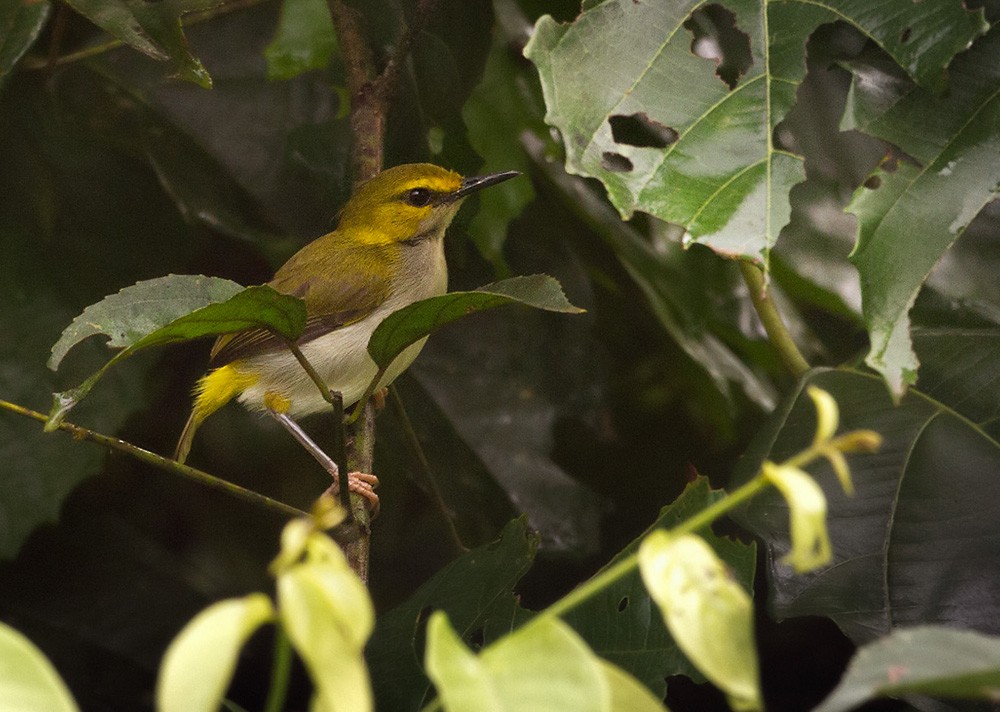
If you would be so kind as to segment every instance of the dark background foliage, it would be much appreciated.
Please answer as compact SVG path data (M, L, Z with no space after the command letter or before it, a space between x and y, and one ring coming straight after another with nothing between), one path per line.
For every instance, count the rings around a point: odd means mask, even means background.
M485 168L526 171L501 197L470 201L450 230L447 246L452 289L473 288L507 274L550 273L587 314L578 317L508 308L477 316L436 334L398 389L466 545L486 545L519 513L541 537L514 546L507 562L523 608L542 607L590 574L646 528L699 472L721 487L771 452L791 452L811 431L811 418L759 325L736 267L699 244L682 250L679 229L640 214L623 224L596 182L563 173L559 140L546 128L537 71L521 55L531 25L543 12L567 22L580 13L579 3L440 1L416 37L388 117L386 165L429 159L470 175ZM66 55L108 39L87 20L61 4L47 17L5 1L11 32L0 48L0 397L47 412L52 391L75 385L108 356L99 342L77 348L56 375L45 367L50 346L82 308L134 282L171 273L210 274L250 284L263 282L299 245L331 229L349 190L349 134L342 62L329 37L309 41L305 66L286 67L273 43L282 10L275 2L248 3L186 27L191 59L157 61L126 47L48 65L49 48ZM758 579L759 630L765 688L773 709L808 709L835 683L854 645L904 622L943 622L997 633L999 599L983 580L1000 547L992 526L997 403L998 241L1000 214L994 201L983 212L930 275L911 315L923 368L917 388L895 409L882 383L858 372L813 374L841 400L847 425L882 430L892 446L855 473L858 481L906 482L908 489L859 495L862 509L881 498L889 509L936 507L964 519L954 532L924 509L901 538L889 523L861 535L849 502L832 501L834 546L842 554L882 536L867 570L843 569L838 580L781 576L786 518L773 516L773 500L748 510L742 522L766 538ZM3 413L0 427L0 618L25 633L49 655L85 710L149 708L158 658L183 623L212 600L271 587L266 571L283 521L273 514ZM792 217L771 257L776 297L791 331L812 363L831 366L861 362L867 347L857 274L847 260L855 224L840 209L883 158L903 151L861 131L838 131L855 64L863 64L875 46L852 26L822 25L806 44L807 72L781 134L804 157L807 180L791 191ZM383 507L372 542L371 591L380 614L401 604L456 555L439 512L411 477L417 466L396 414L389 408L379 416L376 461ZM206 365L207 343L140 355L112 371L71 420L169 454L186 417L191 386ZM201 431L190 461L211 473L303 508L326 486L323 473L277 428L233 406L210 419ZM412 2L361 3L378 62L417 11ZM231 696L251 708L263 697L270 648L264 635L252 641ZM722 708L709 687L671 676L667 699L673 710ZM733 36L728 11L714 4L686 24L691 39L715 37L724 52ZM866 601L861 587L888 578L886 600ZM17 36L31 49L16 70L10 57ZM211 75L211 90L171 77L175 71L191 79ZM300 674L293 702L303 707L309 688ZM739 42L725 57L739 65Z

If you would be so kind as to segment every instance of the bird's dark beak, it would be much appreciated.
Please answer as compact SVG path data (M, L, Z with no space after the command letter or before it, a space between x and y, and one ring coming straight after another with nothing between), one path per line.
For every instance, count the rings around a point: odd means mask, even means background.
M520 175L520 171L506 171L482 176L468 177L463 179L459 190L450 195L453 200L458 200L482 189L502 182Z

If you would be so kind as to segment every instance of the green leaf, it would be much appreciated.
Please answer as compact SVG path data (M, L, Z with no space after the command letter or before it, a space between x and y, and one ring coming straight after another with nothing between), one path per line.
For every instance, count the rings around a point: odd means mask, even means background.
M921 362L921 376L920 391L936 401L955 409L995 440L1000 441L1000 379L996 379L997 356L1000 352L1000 329L943 329L918 329L913 332L914 348Z
M666 709L661 700L651 694L648 688L620 668L604 660L599 659L599 663L606 681L610 688L612 698L610 708L613 712L662 712Z
M715 76L716 62L691 53L692 38L685 25L702 2L636 3L626 0L584 2L584 11L572 24L558 25L549 15L541 18L524 53L538 66L547 108L546 121L563 134L568 172L600 179L623 218L639 210L685 227L691 241L702 242L721 254L767 263L769 252L790 213L788 190L804 179L802 158L774 144L774 130L794 104L796 90L804 75L804 43L815 28L824 23L844 20L892 52L920 81L937 83L948 60L985 29L982 12L966 13L957 3L942 11L938 6L899 0L872 5L864 0L839 0L821 5L802 1L772 3L756 0L729 3L724 6L751 57L732 88ZM653 139L635 140L615 127L637 123Z
M19 632L0 622L0 697L3 701L5 709L20 712L76 712L78 708L65 684L44 654L29 640Z
M195 83L205 89L212 88L212 79L199 60L191 54L181 26L181 15L186 12L207 9L221 4L220 0L162 0L158 2L143 2L139 0L69 0L69 5L103 29L129 46L156 60L172 62L179 78Z
M857 244L851 258L860 273L864 316L872 343L866 362L881 373L897 398L916 381L918 362L911 348L909 312L931 268L986 204L1000 195L1000 30L994 30L955 60L949 69L949 93L942 97L886 73L880 63L856 63L851 67L855 75L843 127L858 129L898 145L920 163L901 161L892 170L880 169L858 190L847 209L858 217Z
M490 645L477 658L462 642L449 623L446 613L437 610L428 621L426 666L447 712L479 712L573 710L583 712L611 712L611 690L603 674L599 660L571 628L558 619L548 619L530 624Z
M845 712L877 697L895 697L912 694L995 701L1000 693L1000 638L987 636L971 631L929 626L897 630L887 637L858 649L839 684L813 712Z
M131 346L146 336L176 319L206 305L229 299L244 288L234 282L213 277L172 275L167 277L144 281L123 289L86 308L63 332L53 347L48 363L49 369L56 370L70 349L85 339L98 334L108 336L107 345L114 348Z
M531 565L538 545L538 537L527 529L523 520L515 519L508 523L498 541L468 552L441 569L404 603L379 617L367 653L374 688L378 694L378 708L405 711L419 711L431 685L420 664L423 657L424 625L429 610L445 610L462 637L481 630L486 643L511 631L518 621L527 615L515 604L513 588Z
M164 656L159 673L156 691L157 709L161 712L214 712L219 709L236 667L241 650L253 633L274 616L270 599L263 593L254 593L243 598L220 601L203 610L190 621L171 643Z
M288 80L306 71L326 68L337 47L336 37L328 6L324 0L283 0L276 35L264 50L268 78L272 80Z
M1000 445L964 414L964 408L978 408L977 401L959 396L951 406L912 388L896 407L879 378L858 372L816 370L807 375L798 388L776 411L769 426L762 431L733 478L738 482L753 476L765 458L778 463L809 445L815 430L814 406L803 390L811 383L831 393L839 405L842 431L864 428L878 432L884 440L877 455L848 455L855 494L847 497L825 460L808 468L826 494L833 558L828 566L808 575L798 575L780 560L790 550L787 506L779 494L768 490L750 502L737 518L765 543L769 586L775 614L780 617L819 615L829 617L856 643L865 643L900 626L935 623L992 631L1000 618L1000 600L982 595L983 582L1000 577L1000 540L996 535L995 503L1000 497ZM1000 353L993 351L975 367L984 374L1000 373ZM955 373L964 373L969 365L958 361Z
M654 601L637 570L567 613L563 618L581 635L599 656L616 664L641 681L656 695L662 698L665 694L664 678L676 674L684 674L698 681L703 679L702 674L686 658L668 632L661 617L650 614ZM725 496L724 491L711 489L706 478L698 476L676 500L662 509L660 515L647 531L622 550L608 565L636 551L648 533L673 527ZM730 569L735 580L746 590L752 590L757 548L717 536L707 528L698 532L713 548Z
M436 330L465 316L508 304L520 304L548 311L567 313L580 313L584 311L568 302L558 282L545 274L516 277L490 284L469 292L453 292L419 301L390 314L376 329L369 341L368 351L380 369L386 369L403 350Z
M524 153L511 144L510 137L527 130L541 137L546 131L534 96L527 93L536 87L536 83L519 81L519 67L511 51L508 35L513 32L504 26L513 23L508 6L496 4L500 16L492 31L492 44L483 77L462 109L462 117L468 129L470 144L485 161L480 172L488 173L516 169L528 174L532 165ZM536 197L531 180L508 181L480 194L478 211L468 225L468 232L480 253L493 264L498 275L509 272L502 253L508 225Z
M0 74L0 88L17 63L37 39L49 16L52 5L46 0L31 2L24 0L0 0Z
M763 710L753 626L753 604L749 594L732 578L726 566L704 540L694 535L674 537L662 529L647 536L639 548L639 561L642 578L658 606L675 641L703 674L726 694L730 706L737 710Z
M699 268L698 254L668 242L654 246L647 237L632 225L618 219L612 208L579 180L546 161L541 140L526 140L527 150L545 174L569 199L570 205L609 246L646 298L650 309L667 333L689 357L694 368L705 373L711 384L730 404L733 399L731 383L737 384L750 400L766 410L772 410L777 397L772 386L734 353L733 347L710 328L710 319L704 315L706 300L706 275Z
M171 275L137 283L89 307L73 321L53 347L49 367L56 369L68 350L81 341L97 334L108 335L108 346L125 348L76 388L55 395L55 403L46 428L54 429L70 410L86 396L111 365L145 348L256 328L269 329L289 340L296 339L305 327L305 305L300 299L281 294L266 286L243 287L227 280L194 275Z
M351 569L339 549L331 543L323 548L323 556L293 566L279 574L277 584L280 618L295 649L305 662L316 690L312 709L318 712L345 711L365 712L372 709L372 692L362 652L374 622L374 611L365 586Z

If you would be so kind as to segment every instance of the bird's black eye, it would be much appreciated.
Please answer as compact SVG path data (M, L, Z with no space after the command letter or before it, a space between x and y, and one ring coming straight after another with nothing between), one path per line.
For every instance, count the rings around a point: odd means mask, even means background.
M409 190L405 195L405 202L409 205L415 207L423 207L429 204L431 200L432 194L430 190L426 188L419 187Z

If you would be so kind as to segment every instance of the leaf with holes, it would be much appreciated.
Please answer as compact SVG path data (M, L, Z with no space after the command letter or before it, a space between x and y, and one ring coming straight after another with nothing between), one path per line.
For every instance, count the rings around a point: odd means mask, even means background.
M1000 30L995 29L950 65L948 94L938 96L891 72L877 58L853 63L854 78L843 128L857 129L899 145L912 159L881 167L856 193L848 209L858 217L857 244L851 258L860 273L863 313L872 342L866 363L881 373L897 398L916 381L918 362L912 349L908 313L932 267L986 204L1000 196Z
M590 0L576 21L561 26L548 15L540 19L525 52L539 69L547 110L546 121L563 134L568 172L600 179L623 218L638 210L686 227L691 241L702 242L721 254L767 263L769 252L790 213L789 190L805 178L801 157L781 147L774 132L791 107L805 72L804 43L819 25L844 20L883 47L921 84L939 86L947 62L986 28L981 12L968 12L958 3L914 3L909 0L891 0L874 4L864 0L832 0L828 2L736 0L706 7L699 0L637 3L630 0ZM717 27L721 46L731 46L722 65L695 53L719 55L699 50L703 36L692 41L692 28L708 24Z

